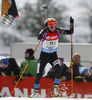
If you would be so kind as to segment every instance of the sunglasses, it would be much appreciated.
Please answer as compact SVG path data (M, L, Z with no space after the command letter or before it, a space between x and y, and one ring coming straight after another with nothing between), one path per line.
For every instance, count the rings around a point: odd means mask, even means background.
M25 52L26 55L28 52Z
M48 27L53 29L57 27Z

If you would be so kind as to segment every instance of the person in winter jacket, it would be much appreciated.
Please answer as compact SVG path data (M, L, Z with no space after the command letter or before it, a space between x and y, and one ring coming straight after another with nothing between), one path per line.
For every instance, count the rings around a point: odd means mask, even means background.
M23 75L21 79L22 80L26 77L24 76L36 77L37 69L37 65L38 61L39 60L35 59L34 54L33 56L34 50L32 48L28 48L27 50L26 48L25 55L25 62L24 60L21 64L20 70L21 70L18 76L15 80L14 82L15 84L18 80L24 69L28 63L29 61L29 64ZM44 75L45 70L43 73Z
M85 81L83 82L87 83L87 81L92 81L91 77L92 79L92 75L88 73L88 69L80 64L80 62L81 56L77 53L75 53L72 58L73 62L72 60L73 66L73 77L76 82L78 82Z
M9 75L11 76L16 75L18 75L20 71L20 69L15 59L13 58L9 58L8 60L8 64L7 67L0 73L4 76Z
M60 62L61 66L60 66L62 70L61 69L60 75L61 73L61 80L70 80L71 69L64 63L64 59L62 58L58 58ZM56 71L55 73L55 69L56 68L52 67L45 77L47 78L51 78L55 79L55 75Z

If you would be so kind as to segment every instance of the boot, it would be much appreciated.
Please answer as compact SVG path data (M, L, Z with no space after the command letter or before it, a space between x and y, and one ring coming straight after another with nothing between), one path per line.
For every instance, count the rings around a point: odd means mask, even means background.
M61 97L61 96L58 91L59 89L59 85L54 85L54 89L53 93L54 97Z
M34 89L34 93L28 97L32 98L40 98L39 90Z

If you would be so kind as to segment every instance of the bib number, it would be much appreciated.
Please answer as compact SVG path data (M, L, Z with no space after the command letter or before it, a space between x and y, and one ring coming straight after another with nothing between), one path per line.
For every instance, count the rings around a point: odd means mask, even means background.
M49 47L54 47L56 45L56 41L47 41L46 45Z

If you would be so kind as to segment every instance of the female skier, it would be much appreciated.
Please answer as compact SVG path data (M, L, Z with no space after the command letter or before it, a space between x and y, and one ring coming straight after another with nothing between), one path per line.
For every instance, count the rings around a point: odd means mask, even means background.
M41 52L40 57L38 63L37 74L34 87L34 93L28 97L35 98L36 98L40 96L39 91L40 84L40 80L42 76L43 71L47 63L50 63L55 69L56 73L56 77L54 83L54 87L53 96L55 97L59 97L61 96L58 91L60 80L60 76L61 78L60 73L61 75L60 63L57 56L58 43L59 37L61 33L66 34L73 34L74 27L73 29L74 20L71 16L70 19L70 30L65 30L61 28L62 27L57 28L57 23L56 19L52 18L48 18L45 23L48 26L46 27L40 31L40 34L38 36L38 40L42 40ZM71 27L72 25L72 29Z

